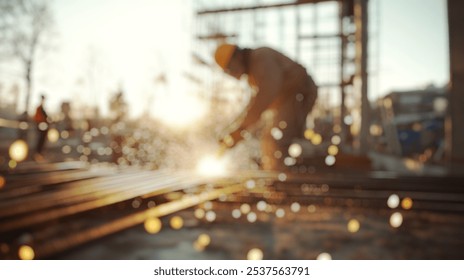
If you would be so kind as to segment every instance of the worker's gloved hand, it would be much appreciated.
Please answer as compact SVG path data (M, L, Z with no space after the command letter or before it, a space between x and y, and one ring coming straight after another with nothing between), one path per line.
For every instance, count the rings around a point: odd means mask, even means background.
M235 145L235 141L233 139L230 135L226 135L224 138L219 141L219 148L216 154L219 157L223 156L226 151L231 148Z

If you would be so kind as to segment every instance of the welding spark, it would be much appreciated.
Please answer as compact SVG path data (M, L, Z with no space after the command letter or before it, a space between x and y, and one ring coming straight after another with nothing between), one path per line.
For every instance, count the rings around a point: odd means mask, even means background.
M226 175L227 171L227 159L223 157L220 158L216 156L206 156L199 161L196 170L197 173L203 176L212 177L222 176Z

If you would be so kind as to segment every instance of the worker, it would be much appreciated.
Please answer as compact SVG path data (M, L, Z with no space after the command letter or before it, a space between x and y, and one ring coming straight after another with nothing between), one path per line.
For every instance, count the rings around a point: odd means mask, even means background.
M48 133L49 127L50 122L47 114L44 108L46 96L43 93L40 97L40 104L37 106L34 117L34 120L36 124L37 131L37 135L36 152L34 156L34 159L39 162L43 161L44 159L43 155L43 151Z
M288 148L296 138L303 138L306 127L306 118L314 106L317 96L317 86L304 67L276 50L266 47L254 49L242 48L232 44L220 44L216 50L215 55L215 61L227 74L239 80L243 75L247 77L249 86L253 89L254 94L241 119L235 126L236 128L220 140L221 149L226 149L234 146L263 118L264 123L260 138L261 150L261 168L267 170L280 170L285 169L284 159L289 156ZM263 114L266 110L269 113Z

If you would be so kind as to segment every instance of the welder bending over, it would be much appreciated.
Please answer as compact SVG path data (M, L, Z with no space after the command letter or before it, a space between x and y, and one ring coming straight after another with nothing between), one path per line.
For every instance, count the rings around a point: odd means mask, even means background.
M263 112L267 110L272 110L264 122L264 126L261 137L261 167L266 170L280 170L285 168L284 159L289 156L288 149L295 138L302 138L306 127L306 118L314 106L317 95L317 86L304 67L276 50L266 47L254 49L243 48L230 44L221 44L215 52L215 59L218 65L228 74L239 80L245 73L247 75L248 83L254 90L255 94L250 101L244 116L239 126L221 141L222 146L230 148L242 140L243 130L249 129L259 121Z

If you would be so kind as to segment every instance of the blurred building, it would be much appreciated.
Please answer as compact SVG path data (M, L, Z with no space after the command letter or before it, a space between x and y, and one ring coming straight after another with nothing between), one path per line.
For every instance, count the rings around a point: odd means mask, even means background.
M393 92L382 98L378 104L381 118L381 125L385 136L386 152L399 156L410 156L424 153L427 149L431 157L433 153L438 158L443 158L444 144L444 123L446 115L447 103L447 97L445 88L438 88L431 86L423 90L401 91Z

